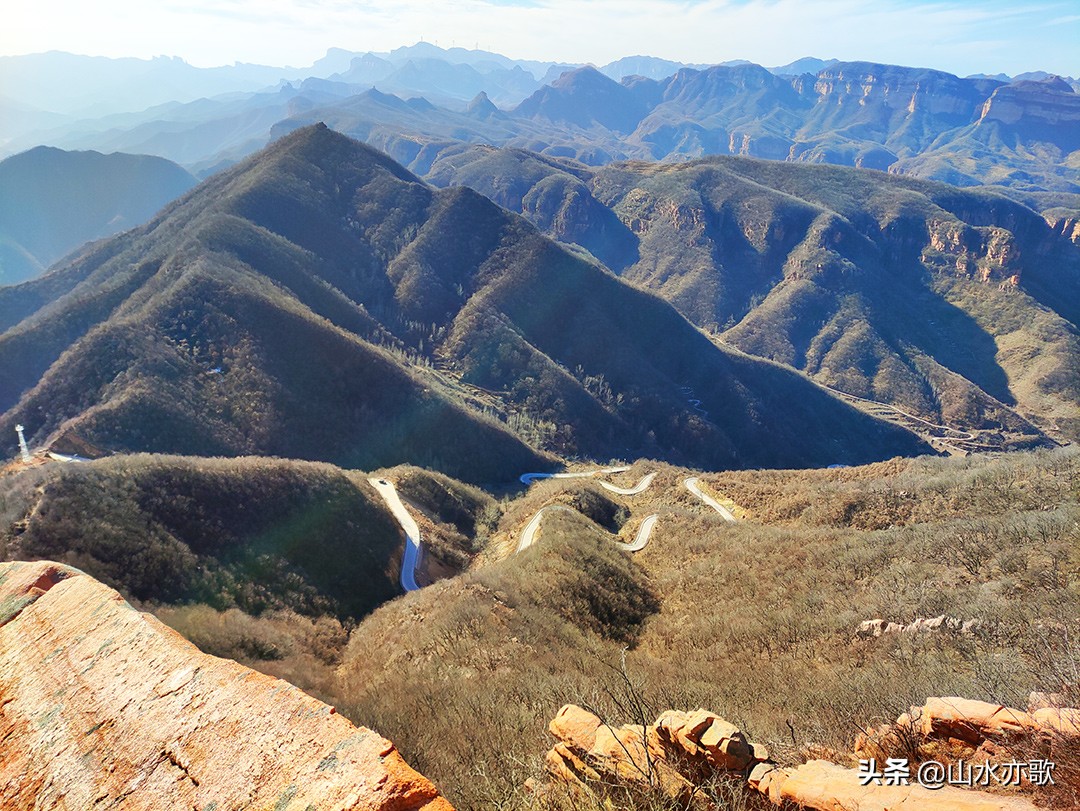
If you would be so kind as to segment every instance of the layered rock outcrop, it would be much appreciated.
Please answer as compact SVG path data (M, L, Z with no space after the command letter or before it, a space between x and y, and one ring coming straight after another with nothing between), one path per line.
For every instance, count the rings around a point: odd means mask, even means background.
M768 760L769 754L763 746L749 742L741 731L721 718L704 710L689 713L673 711L666 712L652 725L626 725L616 729L605 724L595 715L575 705L567 705L562 708L548 728L558 741L546 757L549 772L566 783L587 785L591 782L621 785L644 792L655 790L685 807L701 799L700 783L713 771L745 772L755 763Z
M669 711L661 715L654 724L610 727L593 714L575 705L563 706L548 728L558 741L547 755L548 772L558 781L580 791L601 793L615 789L658 794L677 801L681 807L707 809L716 807L707 788L716 778L747 781L749 787L768 798L774 805L832 811L849 808L870 809L918 808L924 811L1034 811L1035 805L1026 798L1004 796L950 787L926 788L913 780L893 786L863 779L857 771L823 760L813 760L792 769L774 764L764 746L750 742L738 728L704 709L689 713Z
M1028 711L988 702L957 697L931 697L921 706L917 706L902 714L893 723L865 730L856 740L855 751L860 756L883 757L928 741L953 741L975 748L1005 740L1027 739L1072 745L1080 740L1080 709L1061 706L1057 703L1038 699L1045 694L1034 693Z
M1067 128L1074 128L1080 121L1080 97L1069 85L1059 78L1053 77L1043 81L1022 81L996 88L982 107L981 121L995 121L1010 125L1023 124L1030 127L1043 126L1056 128L1071 141L1069 145L1075 148L1077 138L1075 131L1067 134Z
M374 811L452 811L430 782L406 764L392 743L371 731L354 725L331 708L283 681L257 673L234 662L206 655L154 618L135 610L116 592L76 569L49 562L0 564L0 808L79 809L98 807L133 809L362 809Z

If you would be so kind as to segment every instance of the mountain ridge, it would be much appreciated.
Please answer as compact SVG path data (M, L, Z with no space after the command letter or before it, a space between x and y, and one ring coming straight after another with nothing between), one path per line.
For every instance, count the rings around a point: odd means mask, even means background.
M116 153L105 155L98 152L67 152L51 147L41 146L0 161L0 285L13 284L36 275L84 243L105 237L147 221L160 207L194 186L197 180L179 165L159 157Z
M37 442L68 429L105 448L205 454L270 453L370 469L404 461L430 466L474 482L507 479L552 459L523 444L520 435L560 455L608 456L664 453L709 465L763 463L912 452L923 447L912 436L863 417L796 375L720 349L655 296L629 287L601 267L568 252L471 189L435 190L381 153L318 125L284 137L240 166L215 176L139 228L39 281L11 289L7 296L25 301L62 279L71 289L1 334L0 431L20 420ZM811 439L786 448L780 438L832 419L848 426L847 437ZM775 426L766 415L781 406L764 392L802 391ZM721 419L702 418L679 392L686 385ZM310 414L302 407L316 391L320 408ZM479 407L474 391L498 393ZM153 344L137 338L141 329L157 337ZM311 359L335 358L335 370Z
M427 45L389 54L354 55L360 73L341 72L289 80L238 99L218 99L216 113L199 101L162 113L134 114L121 126L86 120L13 136L9 148L49 141L59 146L152 152L204 171L258 149L274 135L319 121L372 144L406 165L427 148L457 140L522 148L597 164L626 159L680 160L714 154L736 154L802 162L824 162L885 170L967 186L990 183L1026 191L1078 193L1075 83L1038 73L1009 82L995 77L960 77L938 70L864 62L827 60L799 61L816 72L792 74L739 61L704 67L671 62L665 70L645 70L650 76L624 75L612 85L597 85L606 68L508 60L457 49L458 55ZM363 108L352 99L373 87L405 97L424 97L436 103L407 118L387 108ZM481 90L507 115L482 119L461 114ZM680 95L679 87L696 84L696 94ZM319 69L322 73L340 64L335 58ZM982 112L991 99L989 118Z
M870 171L719 156L675 164L617 163L597 168L522 151L462 146L441 151L426 175L437 185L466 184L519 212L555 238L584 246L621 276L662 294L690 319L720 339L749 352L798 367L829 386L966 430L1013 432L1021 443L1041 434L1032 421L1060 439L1075 438L1080 386L1077 297L1080 293L1080 253L1067 220L1048 219L1001 195Z

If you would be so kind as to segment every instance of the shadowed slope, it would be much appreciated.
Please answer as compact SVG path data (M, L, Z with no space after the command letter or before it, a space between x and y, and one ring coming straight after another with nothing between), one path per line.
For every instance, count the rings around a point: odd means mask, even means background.
M598 170L521 151L476 147L445 150L432 165L430 177L440 185L467 184L518 212L558 239L582 245L624 277L658 292L692 320L741 349L804 370L822 382L854 395L893 404L923 417L986 432L986 442L1031 442L1043 431L1065 438L1076 436L1080 381L1075 359L1080 355L1080 248L1029 208L1003 197L871 172L714 157L681 165L615 164Z
M49 147L38 147L0 162L0 284L12 284L34 276L86 241L105 237L142 223L167 203L197 184L195 178L178 165L158 157L117 153L105 155L95 152L67 152Z
M554 244L530 226L469 189L432 190L384 155L317 125L292 134L236 168L211 179L146 226L59 271L69 277L59 285L51 275L13 293L19 305L30 311L50 284L61 295L0 334L0 433L21 421L38 442L60 430L73 430L107 449L210 454L269 454L316 459L367 469L408 461L473 481L509 480L545 461L516 437L565 456L663 455L705 467L862 461L925 449L909 435L866 418L790 372L720 350L667 305ZM682 388L691 387L704 406L692 408Z

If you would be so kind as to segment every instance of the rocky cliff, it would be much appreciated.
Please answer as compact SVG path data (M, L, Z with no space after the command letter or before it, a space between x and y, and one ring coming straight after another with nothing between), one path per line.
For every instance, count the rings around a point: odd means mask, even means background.
M292 809L317 808L386 811L452 811L432 784L406 764L392 743L368 729L358 728L329 707L283 681L258 674L238 664L204 654L155 619L132 608L117 593L76 569L49 562L0 564L0 800L2 809L119 807L126 809Z

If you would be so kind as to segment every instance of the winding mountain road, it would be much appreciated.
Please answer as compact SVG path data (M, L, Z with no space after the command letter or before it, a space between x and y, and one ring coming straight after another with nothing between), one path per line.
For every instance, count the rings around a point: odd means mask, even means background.
M384 501L404 531L406 538L400 577L401 587L407 592L419 590L420 586L416 581L416 570L422 554L420 529L400 498L394 484L386 479L371 478L367 480ZM523 530L515 551L520 552L529 547L535 542L543 517L549 511L559 510L579 514L571 508L563 505L548 505L537 512ZM633 541L629 543L613 541L616 546L624 551L634 553L642 550L648 544L660 514L652 514L643 519ZM728 522L736 522L734 515L715 499L700 490L697 476L685 479L684 484L690 492L716 511ZM537 473L524 474L519 478L526 485L543 478L584 478L603 473L625 472L629 467L619 467L576 473L557 474ZM646 475L632 488L621 488L601 481L601 486L614 493L622 495L636 495L647 489L657 475L653 472Z
M561 505L548 505L537 512L525 527L520 537L516 552L520 552L532 545L535 541L544 514L549 511L564 511L579 515L581 514L571 508ZM643 519L633 542L627 543L612 541L616 546L624 551L631 552L637 552L645 548L649 541L652 532L659 517L657 513Z
M696 397L693 389L688 386L680 387L680 391L687 399L688 404L700 415L707 418L709 413L706 409L702 408L702 400Z
M535 481L540 479L559 478L583 478L592 477L599 474L604 474L624 472L630 469L629 465L576 473L526 473L521 475L519 479L523 484L530 485Z
M421 556L421 534L418 526L405 507L400 498L393 483L383 479L370 478L368 481L383 499L406 534L406 544L401 568L400 581L402 588L406 591L417 591L420 587L415 580L415 572Z
M556 510L576 513L576 511L568 507L561 505L548 505L537 512L525 527L519 540L516 552L520 552L532 545L538 532L543 515L547 512Z
M684 480L684 484L690 492L719 513L728 522L736 523L737 519L730 511L712 497L699 490L697 477L691 477Z
M657 474L655 472L645 475L633 488L621 488L606 482L600 482L600 486L611 492L621 495L627 496L639 494L649 487Z
M652 532L659 518L659 514L653 514L646 517L640 525L634 541L628 544L616 542L616 545L625 551L633 553L642 550L648 543Z

